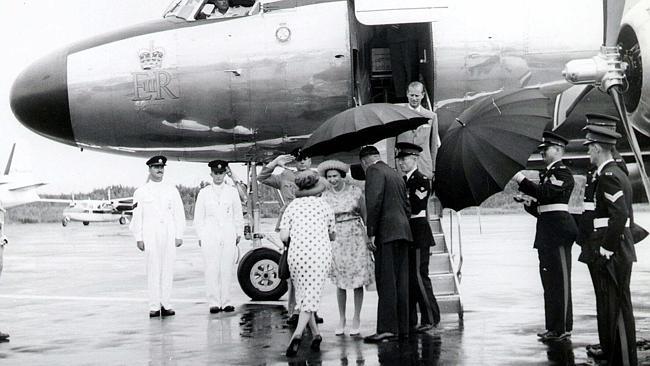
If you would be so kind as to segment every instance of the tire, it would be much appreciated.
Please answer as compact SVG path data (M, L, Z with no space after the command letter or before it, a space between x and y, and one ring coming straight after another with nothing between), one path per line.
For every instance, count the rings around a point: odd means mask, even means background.
M119 218L119 222L121 225L125 225L127 223L127 219L123 216Z
M70 220L66 217L64 217L61 222L63 227L66 227L68 224Z
M281 255L278 251L268 248L262 247L249 251L242 259L239 265L237 273L238 281L245 294L255 301L272 301L280 299L287 291L287 284L285 280L281 280L278 275L278 265Z
M84 221L83 224L84 226L88 226L90 222L86 221Z

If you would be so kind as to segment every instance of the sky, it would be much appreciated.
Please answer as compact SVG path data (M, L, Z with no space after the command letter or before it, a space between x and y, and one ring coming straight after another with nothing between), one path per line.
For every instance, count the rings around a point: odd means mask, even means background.
M2 71L0 75L0 165L3 171L13 143L17 143L15 158L16 167L21 170L29 170L29 165L36 179L49 183L40 189L39 193L60 193L83 192L113 184L136 186L143 184L147 175L145 159L121 156L84 150L54 142L32 132L20 124L13 115L9 103L10 90L14 80L25 67L43 56L63 46L94 35L161 17L171 0L63 0L59 1L45 0L2 0L0 4L0 43L3 47ZM201 180L209 180L209 169L205 164L181 162L169 162L165 178L168 182L189 186L198 185Z

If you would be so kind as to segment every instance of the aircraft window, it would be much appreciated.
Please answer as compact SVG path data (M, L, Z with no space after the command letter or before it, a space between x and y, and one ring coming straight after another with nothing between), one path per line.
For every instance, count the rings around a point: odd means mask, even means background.
M196 17L197 20L202 19L212 19L231 18L251 15L251 11L255 3L251 0L206 0L205 4L201 8Z
M174 0L168 8L167 12L165 13L164 17L175 16L173 17L181 18L187 20L193 20L199 6L203 4L204 0Z

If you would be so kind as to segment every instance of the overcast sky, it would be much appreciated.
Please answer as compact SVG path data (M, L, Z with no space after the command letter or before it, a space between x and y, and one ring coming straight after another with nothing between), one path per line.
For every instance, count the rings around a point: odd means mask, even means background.
M24 127L15 119L9 105L10 88L18 74L29 64L59 47L97 34L160 17L171 0L69 0L56 1L48 0L1 0L0 5L0 43L3 47L2 70L0 74L0 164L3 171L13 142L18 142L16 164L23 167L31 163L35 177L50 184L41 188L41 193L54 193L83 192L111 184L118 184L138 186L146 180L146 167L143 159L111 155L87 150L83 152L76 148L54 142L35 134ZM209 180L208 169L204 164L171 162L165 177L175 184L196 185L202 180Z

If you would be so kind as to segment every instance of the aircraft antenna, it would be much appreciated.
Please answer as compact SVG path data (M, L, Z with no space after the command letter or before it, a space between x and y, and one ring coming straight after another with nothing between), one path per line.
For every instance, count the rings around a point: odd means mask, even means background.
M4 173L4 175L9 175L11 168L12 163L16 145L16 143L14 143L8 159L6 167Z

